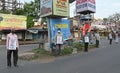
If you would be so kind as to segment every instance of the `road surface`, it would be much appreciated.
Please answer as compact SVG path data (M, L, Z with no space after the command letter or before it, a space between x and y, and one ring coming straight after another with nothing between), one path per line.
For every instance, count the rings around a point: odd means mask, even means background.
M0 73L120 73L120 43L116 44L113 42L112 46L111 44L110 46L107 40L103 40L102 39L100 48L97 48L88 52L89 53L84 53L84 52L74 55L67 56L63 57L59 57L57 58L53 61L46 63L41 63L38 61L31 61L33 62L23 61L19 60L19 67L17 68L13 67L9 69L6 67L6 63L5 50L3 46L0 47ZM37 45L31 45L29 46L20 46L25 49L26 49L25 51L30 48L39 46ZM21 54L24 50L21 50L23 51L20 51Z

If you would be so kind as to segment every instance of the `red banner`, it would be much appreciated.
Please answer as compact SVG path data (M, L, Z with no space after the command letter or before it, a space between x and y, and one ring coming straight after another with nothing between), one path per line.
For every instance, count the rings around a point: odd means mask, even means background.
M90 24L88 23L87 23L83 26L82 30L82 34L84 37L87 31L88 33L89 27L90 29Z

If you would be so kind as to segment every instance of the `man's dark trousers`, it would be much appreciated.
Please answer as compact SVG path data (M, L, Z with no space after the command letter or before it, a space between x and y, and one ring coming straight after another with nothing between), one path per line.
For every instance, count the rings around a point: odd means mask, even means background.
M112 39L110 39L110 46L112 43Z
M61 47L62 45L61 44L57 44L57 56L60 56L61 52Z
M84 47L85 45L84 52L88 52L88 44L90 43L86 43L85 42Z
M7 50L7 66L11 66L11 55L13 52L13 60L14 66L17 66L18 56L18 50Z
M98 49L99 45L99 40L96 40L96 46Z

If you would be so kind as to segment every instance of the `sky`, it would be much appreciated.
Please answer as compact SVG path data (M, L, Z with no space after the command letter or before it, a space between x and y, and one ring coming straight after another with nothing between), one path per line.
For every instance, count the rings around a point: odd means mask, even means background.
M113 14L116 13L120 13L120 0L96 0L96 10L95 17L98 18L104 18L108 17L108 16ZM22 1L29 2L34 0L20 0Z
M120 0L96 0L96 10L95 17L100 17L104 18L108 17L108 16L116 13L120 13Z

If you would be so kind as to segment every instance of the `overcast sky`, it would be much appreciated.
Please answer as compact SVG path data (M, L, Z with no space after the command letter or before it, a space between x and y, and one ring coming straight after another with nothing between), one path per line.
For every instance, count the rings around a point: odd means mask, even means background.
M98 17L103 18L108 17L110 15L116 13L120 13L120 0L96 0L96 10L95 17L100 18ZM22 1L29 2L34 0L20 0Z

